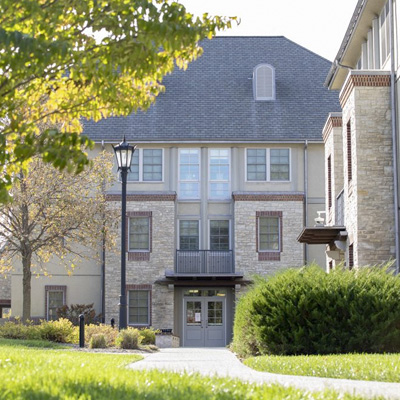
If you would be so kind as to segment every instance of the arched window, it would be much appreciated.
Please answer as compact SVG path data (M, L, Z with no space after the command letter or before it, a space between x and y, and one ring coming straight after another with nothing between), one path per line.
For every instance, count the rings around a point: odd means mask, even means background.
M259 64L254 68L253 73L253 93L255 101L268 101L275 100L275 68L268 64Z

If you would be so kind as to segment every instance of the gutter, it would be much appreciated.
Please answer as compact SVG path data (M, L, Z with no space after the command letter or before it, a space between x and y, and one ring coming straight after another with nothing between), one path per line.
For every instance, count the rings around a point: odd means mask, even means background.
M389 0L390 31L390 44L391 66L390 77L391 75L391 88L390 92L391 100L391 119L392 135L393 169L393 179L394 201L394 223L395 245L395 254L396 260L395 265L396 269L395 271L398 275L400 271L400 259L399 261L400 254L399 231L399 204L398 181L398 156L397 151L398 147L397 138L397 117L396 84L395 41L394 23L395 19L394 13L393 0Z

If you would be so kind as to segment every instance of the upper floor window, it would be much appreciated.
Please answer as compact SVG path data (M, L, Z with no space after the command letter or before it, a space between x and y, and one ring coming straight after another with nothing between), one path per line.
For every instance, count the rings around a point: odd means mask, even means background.
M181 220L179 224L179 246L180 250L199 250L199 220Z
M290 181L290 149L247 149L246 157L247 159L247 181Z
M283 213L280 211L256 211L256 225L257 243L256 243L259 261L279 261L282 250L282 219Z
M210 149L209 156L209 180L210 184L209 189L209 197L212 199L230 199L230 154L229 149Z
M198 199L200 196L200 149L180 149L179 154L179 197L182 199Z
M138 216L136 217L131 217L129 220L129 251L150 251L150 218L146 216Z
M379 20L379 25L380 45L381 65L383 65L387 59L389 55L390 51L390 32L389 9L389 1L387 1L380 15Z
M131 165L131 170L128 174L127 181L134 181L159 182L163 180L163 149L137 149L133 155Z
M229 220L210 220L210 250L229 250Z
M253 71L253 92L254 100L259 101L268 101L275 100L275 68L268 64L260 64L255 67Z

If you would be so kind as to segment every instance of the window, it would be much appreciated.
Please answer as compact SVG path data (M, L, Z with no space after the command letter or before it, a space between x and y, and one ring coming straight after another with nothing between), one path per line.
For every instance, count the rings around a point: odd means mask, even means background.
M389 55L390 51L390 32L389 9L389 1L387 1L380 15L379 20L379 24L380 46L380 53L381 57L380 58L382 67Z
M210 177L210 192L209 197L212 199L230 199L229 181L230 183L230 156L229 149L210 149L209 157L210 169L209 175Z
M247 149L247 181L267 181L266 158L266 149Z
M257 240L256 247L260 261L279 261L282 250L282 211L258 211L256 214L256 230Z
M331 161L331 157L330 155L327 159L327 171L328 195L328 208L329 210L332 206L332 174Z
M163 149L136 149L133 155L131 165L131 170L128 174L127 181L159 182L163 180Z
M150 222L148 217L144 216L142 217L131 217L129 220L129 251L150 251Z
M229 250L229 220L211 220L210 223L210 250Z
M46 316L47 320L54 320L58 319L57 313L57 309L65 305L66 299L66 286L45 286L45 302Z
M352 243L348 248L348 264L349 270L353 269L354 265L354 248Z
M253 92L254 100L259 101L268 101L275 100L275 69L271 65L265 64L260 64L255 67L253 71Z
M199 149L180 149L179 154L179 181L180 179L179 188L179 195L181 199L198 199L200 196L200 153Z
M347 124L347 172L348 182L350 183L352 179L352 144L351 133L352 135L351 128L351 120L349 120Z
M150 325L150 290L128 290L128 325L137 325L146 326Z
M246 155L247 177L247 181L290 181L290 149L247 149Z
M179 232L180 236L179 241L179 250L199 250L199 221L195 220L181 220L179 224Z

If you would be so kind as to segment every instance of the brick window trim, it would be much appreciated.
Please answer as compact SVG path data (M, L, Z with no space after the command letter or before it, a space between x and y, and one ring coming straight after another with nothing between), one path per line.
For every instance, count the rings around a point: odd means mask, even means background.
M325 124L325 126L323 130L323 139L325 144L327 140L331 133L334 127L335 128L341 128L342 126L342 116L336 116L330 115L327 120Z
M138 290L145 291L149 292L149 323L148 325L144 325L128 324L130 327L134 327L143 328L152 326L152 285L150 284L127 284L126 287L126 291L128 295L127 299L128 301L128 313L129 311L129 296L128 292L131 290ZM129 321L129 317L128 315L128 319Z
M126 197L127 202L134 202L157 201L176 201L177 193L139 193L137 194L127 194L127 199ZM106 194L106 201L112 201L121 202L121 194Z
M354 265L354 249L353 244L350 244L348 248L348 264L349 270L353 269Z
M126 221L126 247L128 255L128 261L150 261L150 254L152 251L152 211L128 211L126 214L127 223ZM129 250L129 219L132 217L149 217L149 251L133 251Z
M304 201L304 193L296 193L284 194L278 193L274 194L258 193L247 193L233 193L232 196L234 201L280 201L278 202L285 201L291 202L294 201Z
M11 299L0 299L0 306L11 306Z
M63 303L65 306L66 302L66 296L67 286L65 285L46 285L45 288L45 311L46 319L48 319L48 292L54 292L52 291L59 292L63 292Z
M282 218L283 214L282 211L256 211L256 251L258 254L258 261L280 261L281 253L283 250L283 240L282 236L283 230ZM280 232L279 231L280 251L263 251L259 250L259 217L278 217L280 222L279 226Z
M331 155L329 155L327 159L327 177L328 183L327 181L328 187L328 209L331 209L332 205L332 164Z

